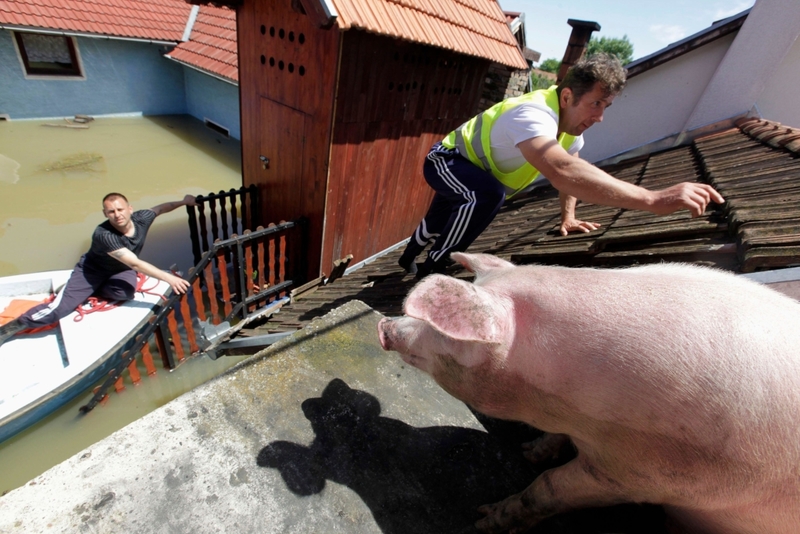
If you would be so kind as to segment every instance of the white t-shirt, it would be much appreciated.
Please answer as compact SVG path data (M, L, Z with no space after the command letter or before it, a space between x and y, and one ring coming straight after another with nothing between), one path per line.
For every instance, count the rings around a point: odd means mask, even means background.
M505 173L511 172L521 167L526 161L517 145L523 141L542 136L557 140L558 126L558 116L549 108L544 108L532 103L524 103L502 114L496 121L492 129L490 138L493 161L499 170ZM574 143L567 151L573 155L580 151L584 144L583 135L577 137Z

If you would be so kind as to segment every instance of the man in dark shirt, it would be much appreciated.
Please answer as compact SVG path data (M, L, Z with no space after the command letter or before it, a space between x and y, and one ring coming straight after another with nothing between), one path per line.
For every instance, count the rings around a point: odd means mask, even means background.
M181 278L158 268L138 257L142 249L150 226L157 216L172 211L180 206L195 205L195 197L187 195L183 200L161 204L150 209L134 211L124 195L117 193L110 193L103 198L103 212L107 219L95 229L89 251L83 255L74 269L66 285L53 302L35 306L18 318L0 327L0 345L15 334L27 328L35 328L52 324L73 311L89 297L94 295L104 299L117 301L133 299L137 284L137 271L168 283L177 294L184 294L190 284Z

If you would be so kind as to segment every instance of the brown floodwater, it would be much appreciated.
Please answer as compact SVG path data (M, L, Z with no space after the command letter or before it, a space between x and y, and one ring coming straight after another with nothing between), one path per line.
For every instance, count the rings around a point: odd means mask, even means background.
M45 126L60 121L0 121L0 276L40 271L71 268L88 248L94 227L103 221L101 199L110 191L125 194L135 209L147 208L191 194L204 194L241 187L240 142L224 138L190 116L168 116L95 119L86 129ZM176 264L185 272L192 264L186 210L181 208L158 218L150 230L142 258L164 269Z
M46 126L60 121L0 121L0 276L58 269L70 269L88 248L93 228L103 221L101 198L111 190L125 194L135 208L147 208L191 194L204 194L241 187L240 142L224 138L188 115L149 117L98 118L83 129ZM89 391L33 427L0 444L0 495L21 485L124 426L226 370L244 357L228 357L213 361L204 356L189 359L170 373L158 365L158 373L151 378L144 374L138 387L129 383L121 395L111 391L109 400L85 416L77 410L92 396ZM165 269L175 264L186 273L192 262L185 208L160 216L151 228L141 257Z

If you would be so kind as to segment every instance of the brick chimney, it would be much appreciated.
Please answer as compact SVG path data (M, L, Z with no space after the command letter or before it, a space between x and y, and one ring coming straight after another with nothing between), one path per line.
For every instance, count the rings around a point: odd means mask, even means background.
M568 19L568 24L573 28L558 74L557 83L559 83L566 75L568 69L578 61L583 56L593 31L598 31L602 28L597 22Z

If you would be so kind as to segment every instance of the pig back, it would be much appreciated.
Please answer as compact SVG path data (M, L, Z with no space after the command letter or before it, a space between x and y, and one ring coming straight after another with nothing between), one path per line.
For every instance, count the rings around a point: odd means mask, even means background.
M707 443L715 448L728 439L760 442L749 447L747 454L765 453L770 444L800 441L800 432L793 414L800 413L800 303L756 283L715 270L678 264L662 264L618 270L571 269L546 267L521 267L488 281L485 289L510 296L514 304L515 337L507 358L507 369L524 376L535 387L560 398L573 409L576 420L606 421L633 430ZM547 430L574 434L593 425L578 427L563 419ZM789 456L798 460L796 445Z

